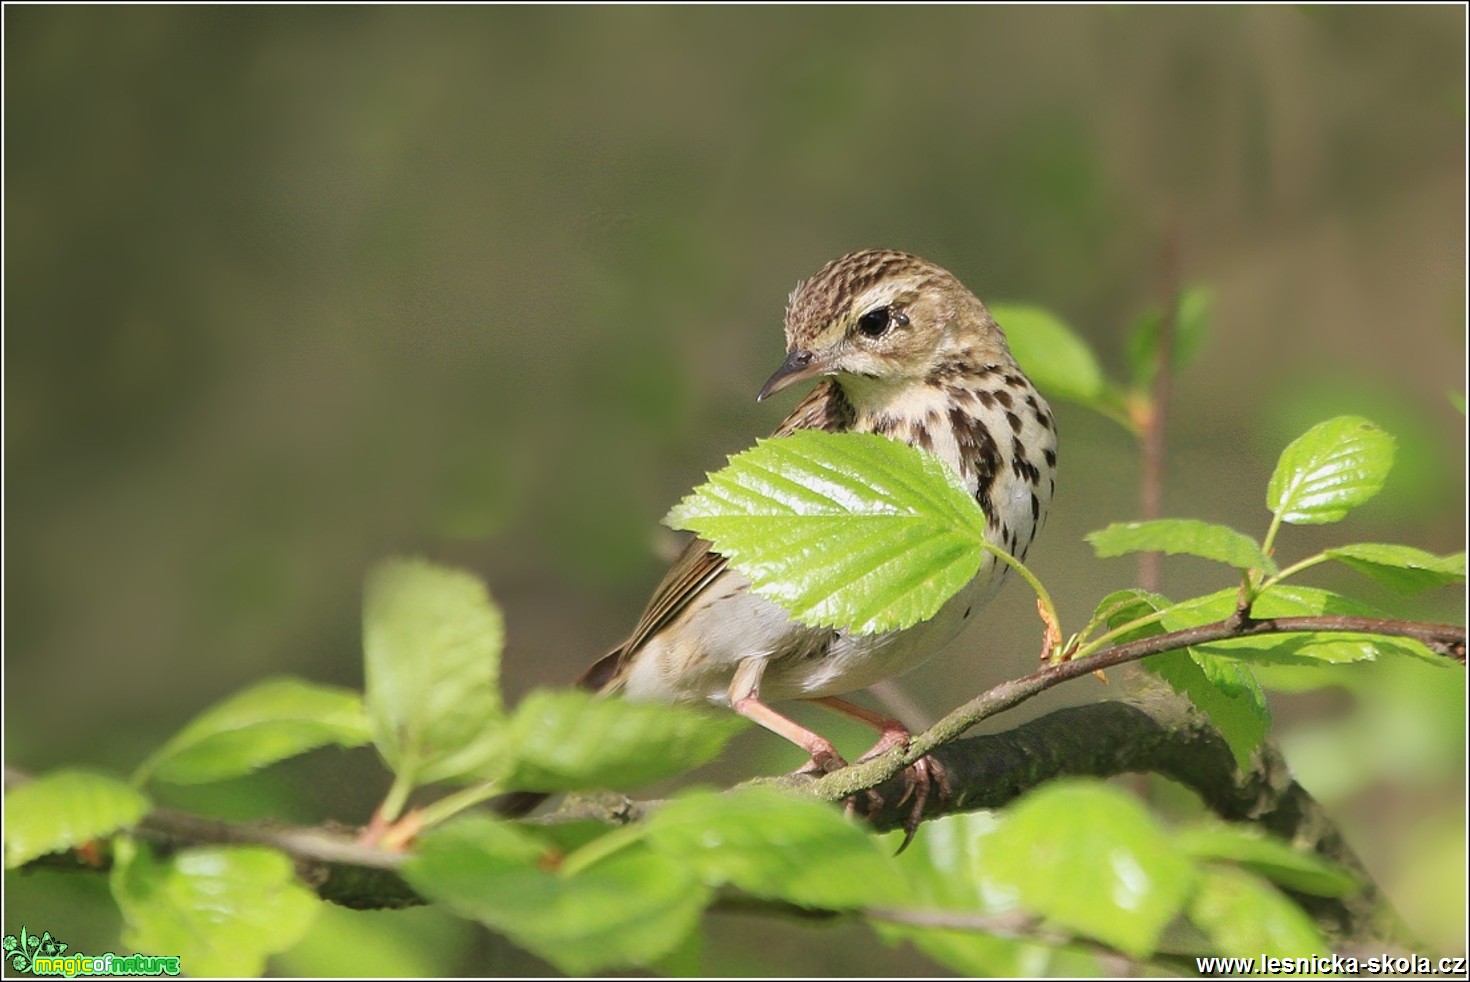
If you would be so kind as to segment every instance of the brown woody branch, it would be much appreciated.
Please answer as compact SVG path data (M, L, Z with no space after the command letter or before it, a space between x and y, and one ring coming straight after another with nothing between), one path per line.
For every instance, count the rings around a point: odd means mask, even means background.
M1170 651L1206 643L1270 634L1314 632L1362 633L1416 639L1435 652L1464 664L1466 659L1466 629L1461 626L1363 617L1321 616L1253 619L1239 612L1224 620L1104 648L1088 657L1045 666L1026 676L997 685L944 717L937 724L913 739L907 749L899 748L881 757L830 774L814 782L813 794L834 801L880 784L911 763L954 740L975 725L1070 679Z
M1004 733L956 741L971 726L1071 678L1188 645L1261 634L1312 631L1362 632L1413 638L1458 661L1465 661L1465 629L1448 625L1338 617L1287 618L1256 620L1235 616L1225 621L1109 647L1087 658L1044 667L1030 675L998 685L952 713L913 741L909 749L803 783L810 792L833 801L873 786L886 801L896 802L902 793L901 769L918 757L932 752L948 771L952 793L947 803L932 799L926 815L999 807L1048 779L1064 775L1108 776L1131 772L1158 773L1194 790L1208 808L1227 820L1251 822L1352 869L1362 868L1318 805L1291 778L1278 754L1263 748L1248 771L1240 770L1220 735L1179 699L1157 695L1129 702L1113 701L1057 711ZM301 877L325 899L354 908L401 907L423 902L398 874L403 855L360 845L349 831L216 821L159 808L140 821L133 832L166 850L204 844L257 844L276 848L293 858ZM1338 937L1377 936L1378 899L1366 877L1364 893L1348 899L1296 898ZM619 824L635 820L657 805L612 795L572 799L553 818L597 818ZM879 829L899 826L908 810L893 808L869 816ZM35 865L101 869L72 855L39 859ZM6 768L7 788L27 778Z

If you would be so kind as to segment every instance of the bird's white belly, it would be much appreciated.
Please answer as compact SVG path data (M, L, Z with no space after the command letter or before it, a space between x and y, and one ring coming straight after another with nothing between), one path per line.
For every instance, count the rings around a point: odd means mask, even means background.
M768 660L758 691L765 702L839 695L861 689L914 668L952 640L992 594L1000 579L992 573L993 558L986 556L979 574L932 618L904 630L873 635L861 635L797 624L780 606L751 592L747 579L727 569L718 580L719 596L684 613L679 630L664 631L649 640L632 665L623 690L627 697L637 700L728 704L728 689L739 663L753 657Z

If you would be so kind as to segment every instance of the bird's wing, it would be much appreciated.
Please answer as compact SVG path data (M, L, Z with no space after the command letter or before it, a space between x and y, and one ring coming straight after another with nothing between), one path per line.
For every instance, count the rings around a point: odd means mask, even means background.
M607 687L622 675L622 670L632 656L652 637L676 619L686 607L726 569L726 558L712 551L709 541L696 537L689 541L655 590L629 637L583 673L577 684L596 691ZM853 416L851 408L834 381L828 380L818 385L774 431L773 436L785 436L802 429L841 431L851 427Z

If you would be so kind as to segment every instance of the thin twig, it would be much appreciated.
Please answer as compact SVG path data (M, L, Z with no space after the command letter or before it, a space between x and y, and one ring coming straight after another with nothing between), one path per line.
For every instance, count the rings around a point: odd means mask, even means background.
M973 726L1070 679L1168 651L1235 638L1284 633L1319 632L1363 633L1411 638L1463 664L1466 658L1466 631L1464 627L1398 620L1337 616L1290 617L1241 620L1233 616L1220 621L1111 646L1085 658L1045 666L1031 674L999 684L944 717L904 747L822 777L815 782L813 793L830 800L839 800L877 785L943 744L955 739Z
M1234 618L1106 648L1089 657L1053 665L995 687L956 710L913 740L910 747L802 784L807 791L832 801L880 784L910 762L955 739L976 723L1069 679L1151 655L1192 645L1254 635L1322 631L1365 633L1412 638L1461 663L1465 662L1466 630L1459 626L1369 618L1324 616L1244 620ZM399 907L423 902L399 875L404 855L359 844L348 830L233 823L156 808L132 830L166 849L205 844L256 844L276 848L295 860L299 874L325 899L354 908ZM588 799L570 805L579 816L622 824L655 809L657 802L631 802L621 796L603 796L617 800ZM961 808L994 807L1038 782L1017 774L997 788L990 780L983 792L957 794ZM1269 804L1240 805L1227 788L1218 802L1205 795L1210 806L1232 820L1258 820L1272 811ZM1035 760L1035 752L1019 750L1026 740L1020 730L988 738L990 756L1006 757L1018 752ZM1068 764L1065 754L1054 754L1047 773L1096 773L1098 761ZM1113 748L1114 766L1179 768L1179 762L1146 761ZM1082 725L1094 756L1108 753L1107 738L1097 721ZM79 863L73 855L43 857L34 864L98 870L105 867ZM1125 703L1107 702L1060 713L1129 711ZM31 778L7 766L4 781L8 790ZM1272 781L1262 781L1263 789L1246 789L1247 797L1277 794ZM1198 747L1190 743L1186 763L1206 759ZM1169 742L1173 730L1162 726L1155 739ZM1065 743L1052 734L1044 742L1054 750ZM1012 738L1021 742L1009 752L1002 744ZM1283 810L1298 815L1306 812L1299 804ZM1140 743L1136 732L1127 739L1130 746ZM1063 727L1070 732L1080 728L1075 721ZM1170 775L1188 781L1188 774Z
M1181 294L1179 272L1179 231L1177 221L1171 220L1166 235L1161 264L1161 289L1163 304L1155 352L1155 370L1152 381L1147 413L1141 432L1140 518L1146 521L1161 517L1165 451L1165 427L1172 388L1173 354ZM1160 590L1162 553L1157 552L1139 553L1138 574L1140 588L1152 592Z

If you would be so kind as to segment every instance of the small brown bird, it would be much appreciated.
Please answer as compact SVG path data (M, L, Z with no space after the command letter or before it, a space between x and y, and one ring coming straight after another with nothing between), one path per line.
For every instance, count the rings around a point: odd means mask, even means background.
M1056 430L1049 407L1011 356L1003 332L983 304L950 273L926 260L900 252L875 250L852 253L829 263L792 292L785 317L787 358L760 390L759 400L811 379L823 379L775 431L777 436L804 429L879 433L934 453L958 473L987 516L986 535L996 546L1023 558L1043 520L1054 491ZM768 703L788 699L814 700L871 725L883 734L865 758L907 743L910 732L899 722L837 697L915 668L953 638L997 588L1006 568L987 553L974 579L929 620L898 631L868 635L803 625L761 595L701 538L688 544L657 588L629 637L591 667L579 681L585 688L635 699L723 704L803 748L821 772L845 764L828 740L777 713ZM916 823L931 780L944 781L926 761L916 765ZM522 800L501 810L526 811L540 796L511 796Z

